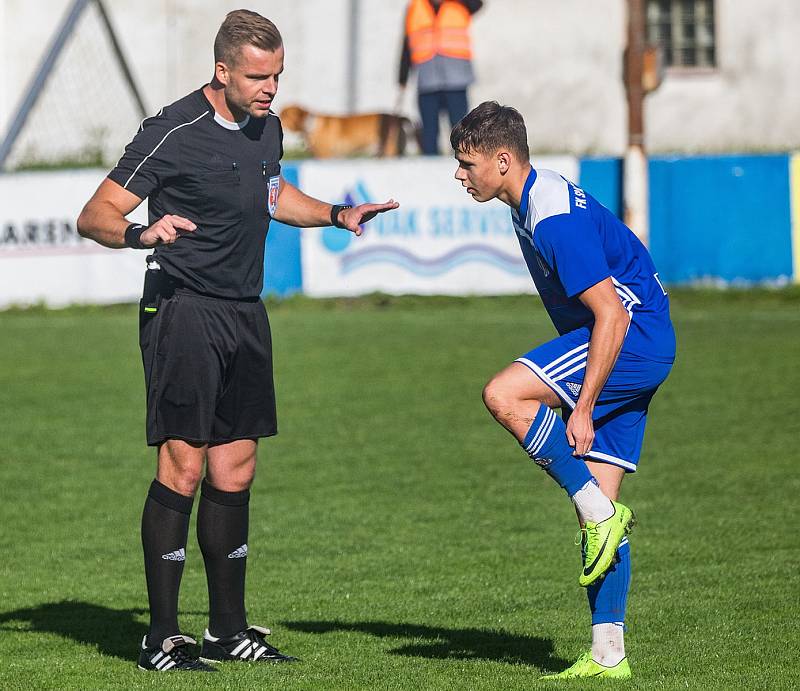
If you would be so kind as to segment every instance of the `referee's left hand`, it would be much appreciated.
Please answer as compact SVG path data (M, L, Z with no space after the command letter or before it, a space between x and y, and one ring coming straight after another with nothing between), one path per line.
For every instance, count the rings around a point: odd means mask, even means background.
M391 199L385 203L377 204L371 203L361 204L350 209L346 209L339 213L339 220L342 225L357 236L362 235L362 230L361 226L381 213L399 208L399 203Z

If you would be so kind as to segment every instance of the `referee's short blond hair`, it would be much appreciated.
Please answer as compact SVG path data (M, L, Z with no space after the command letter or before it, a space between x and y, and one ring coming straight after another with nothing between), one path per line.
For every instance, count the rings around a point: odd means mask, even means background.
M238 59L242 48L246 45L252 45L258 48L269 51L275 51L283 45L282 37L274 23L257 13L249 10L242 9L229 12L219 29L214 42L214 56L215 62L221 62L231 66L235 65Z

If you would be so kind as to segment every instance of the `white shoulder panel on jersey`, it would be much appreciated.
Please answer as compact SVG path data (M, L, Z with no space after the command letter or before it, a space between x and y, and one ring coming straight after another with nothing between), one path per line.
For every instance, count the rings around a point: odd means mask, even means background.
M570 213L570 200L568 183L562 176L552 170L544 169L536 169L536 178L530 189L529 196L527 225L533 233L537 224L552 216Z

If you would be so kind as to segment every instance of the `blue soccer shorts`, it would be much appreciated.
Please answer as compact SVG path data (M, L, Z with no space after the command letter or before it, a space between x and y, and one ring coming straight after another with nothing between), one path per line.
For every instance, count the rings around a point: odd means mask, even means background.
M620 466L627 472L635 472L641 452L649 404L659 385L665 380L673 363L653 361L622 351L602 390L594 410L595 439L591 450L585 458ZM585 375L590 332L588 328L582 327L541 345L516 360L531 370L559 396L567 413L575 407Z

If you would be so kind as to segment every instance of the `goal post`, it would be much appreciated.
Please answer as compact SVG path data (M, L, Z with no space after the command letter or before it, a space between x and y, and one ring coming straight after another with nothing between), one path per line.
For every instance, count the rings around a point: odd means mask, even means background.
M144 102L116 34L103 0L73 0L60 23L18 105L0 142L0 171L41 166L63 166L107 163L119 153L137 124L147 114ZM60 86L48 90L50 81Z

